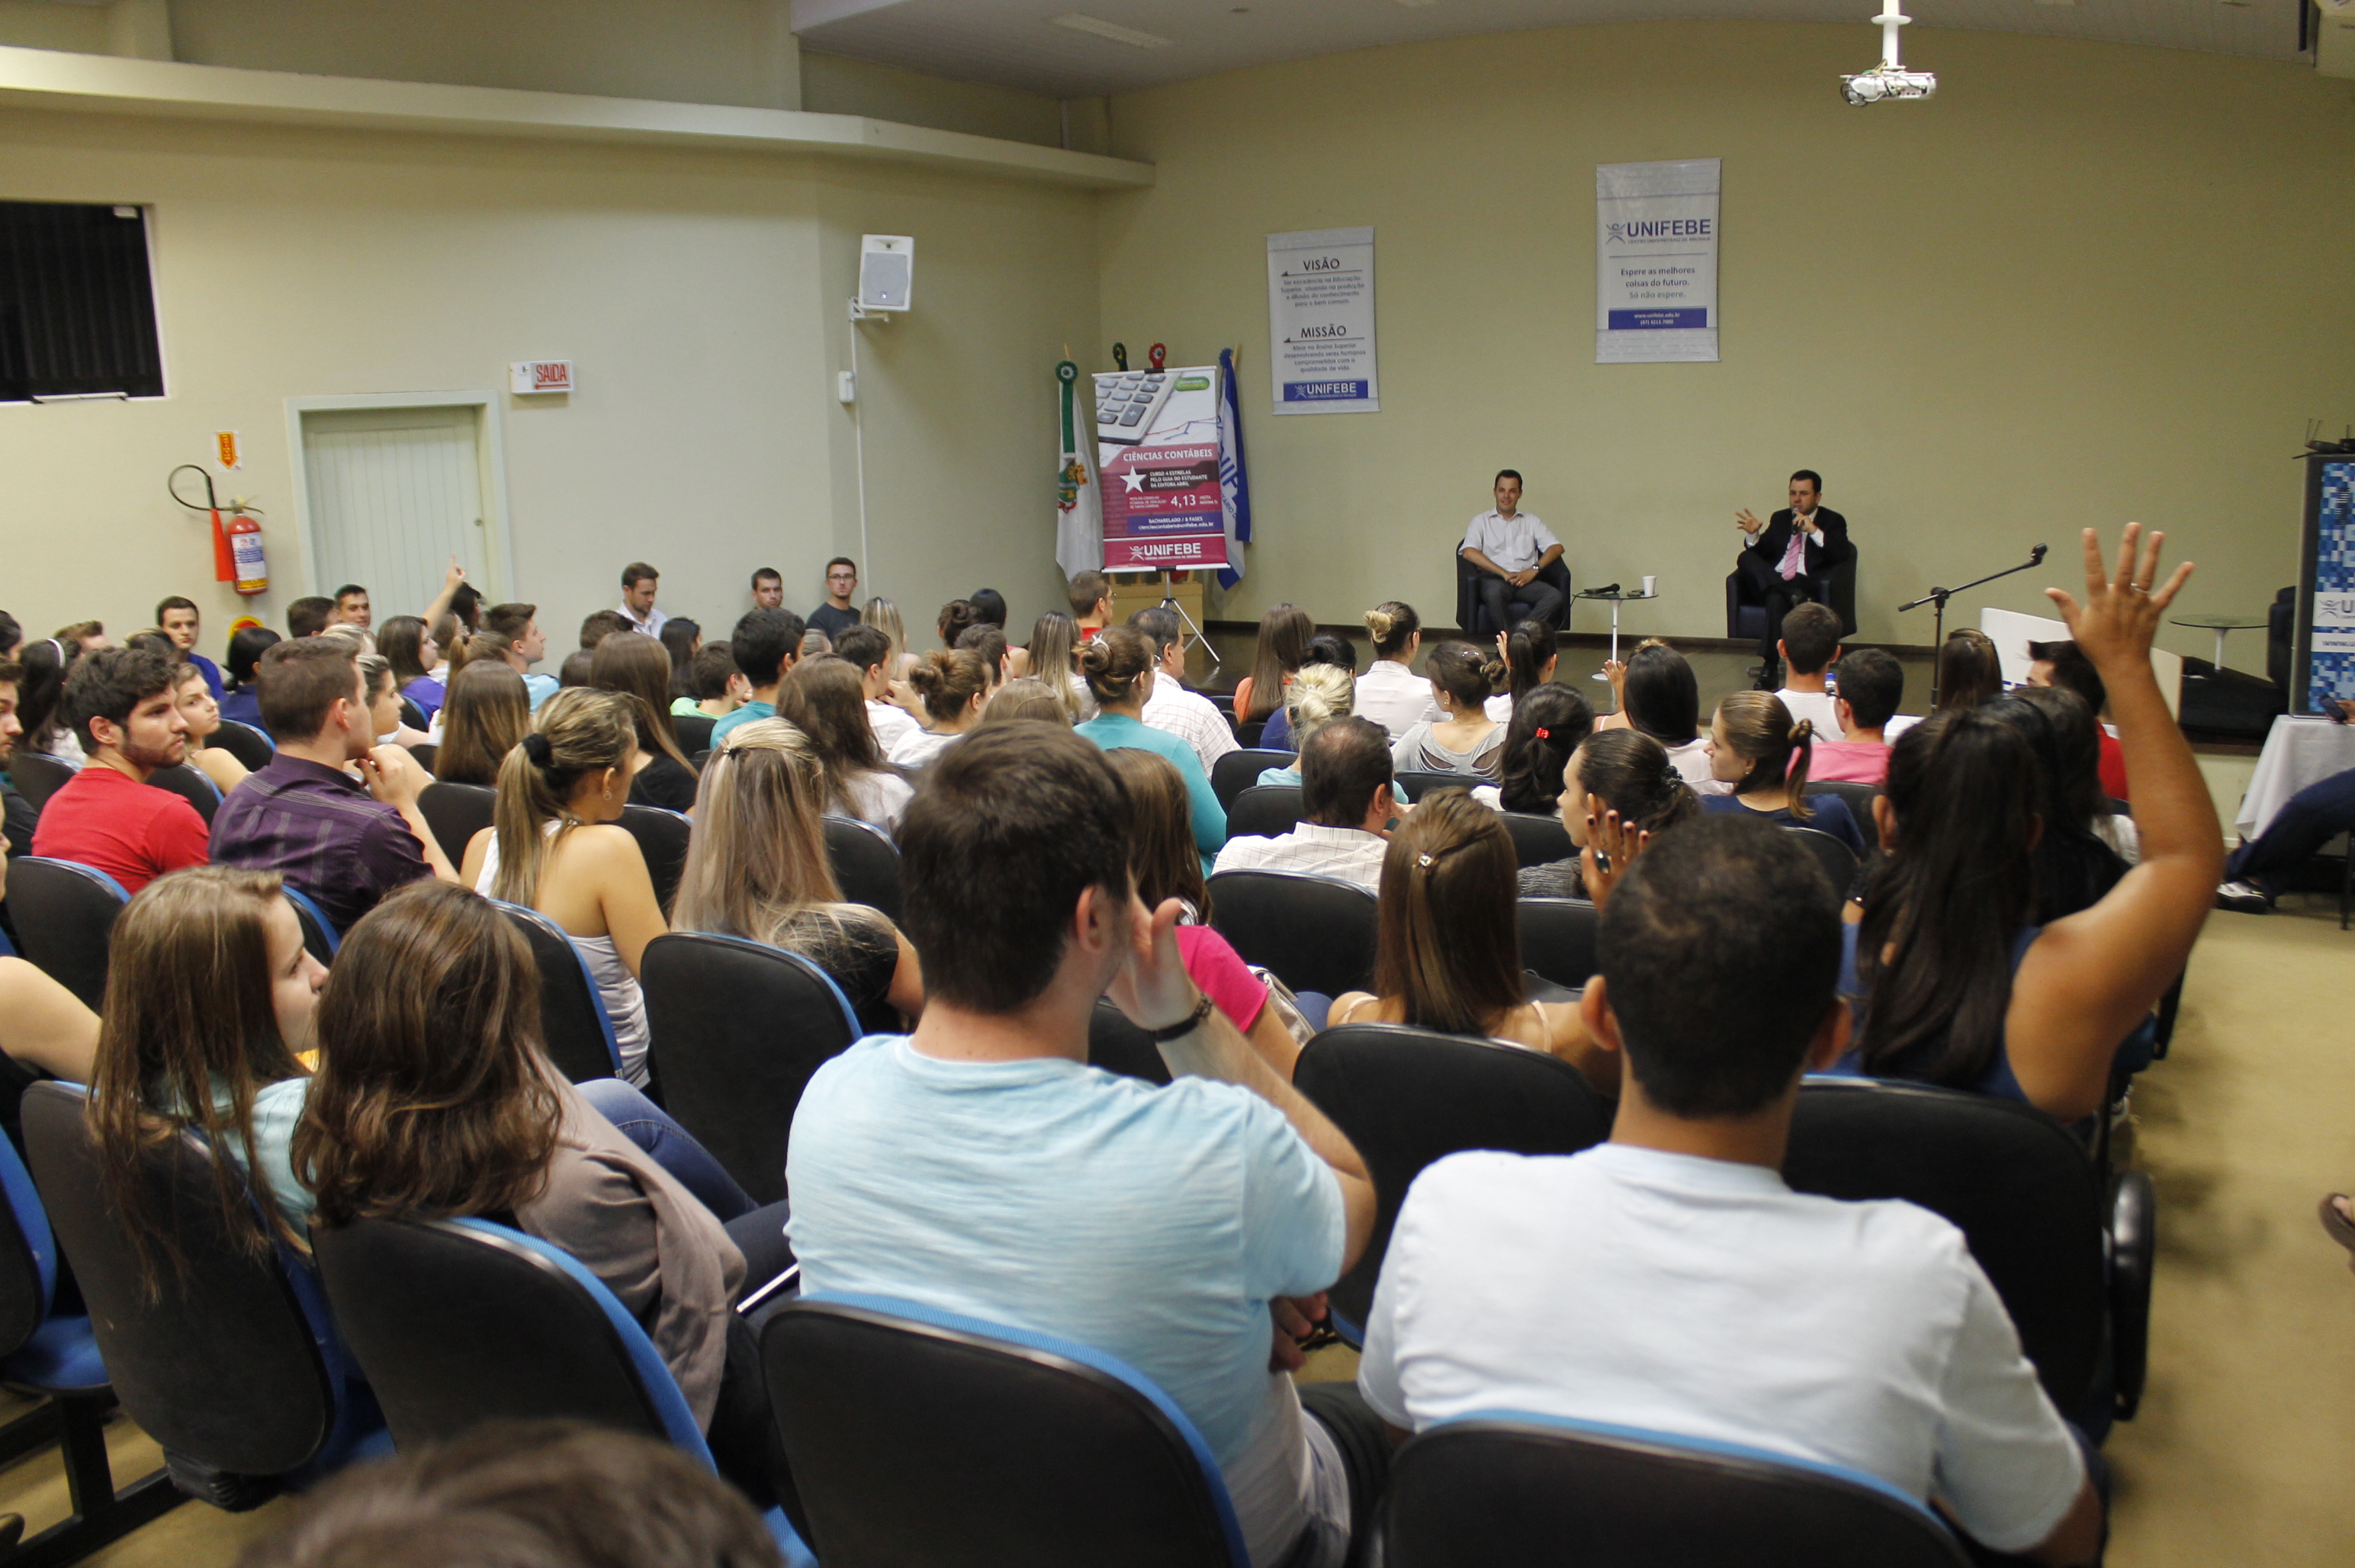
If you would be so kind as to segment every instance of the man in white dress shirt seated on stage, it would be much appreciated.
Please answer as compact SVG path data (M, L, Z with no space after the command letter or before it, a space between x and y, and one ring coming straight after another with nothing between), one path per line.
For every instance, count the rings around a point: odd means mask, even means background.
M1392 798L1391 743L1380 724L1354 717L1333 721L1314 732L1301 752L1303 820L1289 833L1273 837L1245 836L1229 838L1217 859L1212 871L1270 870L1324 876L1348 880L1378 894L1390 820L1403 810Z
M1561 542L1536 516L1518 511L1523 482L1517 470L1500 470L1494 483L1495 507L1472 518L1459 553L1480 571L1476 592L1496 629L1509 631L1517 622L1510 613L1511 601L1517 596L1529 607L1526 617L1560 629L1565 606L1561 592L1539 579L1539 573L1560 560L1564 552Z

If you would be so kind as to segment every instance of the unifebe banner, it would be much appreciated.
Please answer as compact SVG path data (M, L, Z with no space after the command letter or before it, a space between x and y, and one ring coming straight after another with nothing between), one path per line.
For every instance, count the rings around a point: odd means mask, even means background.
M1718 280L1721 159L1704 159L1596 165L1597 305L1595 361L1603 363L1719 360Z
M1220 472L1220 411L1217 367L1167 369L1171 386L1139 441L1101 442L1098 447L1103 569L1111 571L1214 569L1227 566L1229 558ZM1108 389L1134 377L1097 376L1098 401L1106 401Z
M1374 313L1374 229L1359 228L1267 235L1267 249L1273 411L1276 414L1380 411Z

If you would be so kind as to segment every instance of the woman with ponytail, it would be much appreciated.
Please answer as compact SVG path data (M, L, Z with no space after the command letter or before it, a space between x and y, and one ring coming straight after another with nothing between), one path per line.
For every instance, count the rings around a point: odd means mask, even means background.
M1593 729L1594 714L1583 696L1568 687L1549 684L1536 688L1516 707L1506 731L1499 786L1476 786L1473 797L1492 808L1519 814L1553 815L1563 789L1565 766Z
M1153 752L1171 763L1185 784L1189 803L1189 823L1205 875L1227 837L1226 815L1191 744L1176 735L1143 723L1142 711L1156 677L1153 667L1156 649L1151 638L1133 626L1107 627L1080 651L1080 670L1099 709L1098 717L1075 726L1075 731L1106 752L1125 748Z
M1572 1061L1605 1093L1617 1090L1616 1056L1591 1044L1574 1002L1530 1001L1527 995L1517 926L1517 859L1512 840L1495 813L1452 787L1428 795L1390 837L1381 875L1375 989L1336 997L1327 1027L1350 1022L1401 1023L1444 1033L1491 1039Z
M1861 834L1844 801L1833 794L1809 798L1804 795L1815 738L1811 720L1794 720L1782 699L1770 693L1746 690L1723 699L1713 721L1709 742L1713 777L1731 792L1707 796L1703 809L1717 812L1753 812L1777 825L1814 828L1840 839L1861 859L1867 851Z
M637 752L635 704L623 693L575 687L552 696L534 716L532 731L502 760L493 826L472 837L461 873L463 883L492 898L534 908L565 930L594 978L613 1027L625 1080L644 1084L648 1033L637 974L646 944L668 929L636 839L617 825L626 804Z
M1641 731L1622 729L1598 731L1584 740L1565 767L1556 810L1574 847L1581 851L1588 845L1588 820L1600 822L1614 811L1625 832L1642 840L1700 815L1700 798L1681 776L1665 747ZM1579 852L1562 860L1522 869L1519 874L1519 896L1589 898Z
M1367 671L1357 679L1356 704L1358 715L1382 725L1393 743L1416 723L1442 719L1426 680L1413 672L1412 666L1422 643L1419 613L1410 604L1391 600L1366 612L1362 618L1371 638L1375 658Z
M1393 763L1399 771L1446 772L1492 784L1499 781L1506 730L1485 712L1487 699L1505 673L1503 663L1468 644L1449 643L1434 650L1424 662L1433 699L1443 718L1413 724L1393 746Z
M1532 690L1552 683L1559 664L1558 639L1553 628L1542 621L1523 620L1508 634L1498 634L1497 646L1504 667L1505 691L1490 698L1486 704L1487 716L1501 723L1510 723L1516 703Z

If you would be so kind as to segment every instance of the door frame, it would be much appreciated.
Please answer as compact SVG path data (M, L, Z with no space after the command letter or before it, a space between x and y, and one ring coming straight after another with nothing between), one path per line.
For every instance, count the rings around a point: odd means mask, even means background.
M309 507L307 460L304 428L304 415L314 412L368 411L421 408L472 408L476 411L477 481L485 539L480 579L470 570L469 580L488 603L504 603L516 579L513 541L508 523L506 462L501 406L496 394L484 389L293 397L285 400L295 527L304 557L303 577L308 594L323 594L316 566L318 556Z

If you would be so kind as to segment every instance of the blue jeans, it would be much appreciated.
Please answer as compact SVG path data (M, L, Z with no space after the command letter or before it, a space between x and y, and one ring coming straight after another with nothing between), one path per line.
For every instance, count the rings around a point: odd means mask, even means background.
M2322 779L2294 795L2255 839L2241 846L2227 861L2226 880L2251 881L2271 895L2280 891L2274 880L2301 865L2334 837L2355 827L2355 769Z

